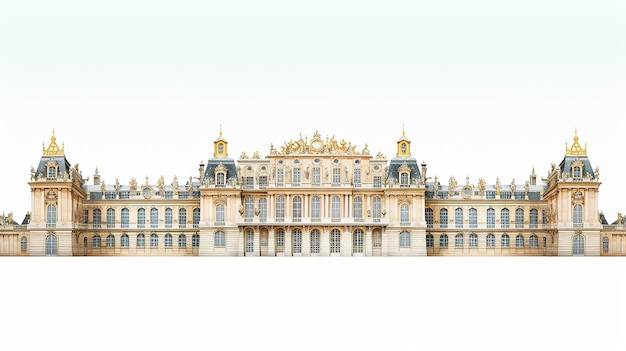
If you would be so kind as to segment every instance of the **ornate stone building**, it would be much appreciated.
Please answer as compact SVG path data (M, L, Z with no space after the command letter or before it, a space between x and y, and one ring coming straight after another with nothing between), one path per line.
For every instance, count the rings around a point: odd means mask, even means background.
M89 256L112 255L205 256L438 256L446 255L519 256L626 255L626 229L622 216L610 226L598 211L599 171L593 168L576 134L559 165L553 163L546 179L537 180L534 169L526 181L489 184L482 178L475 185L467 178L459 182L453 176L445 183L427 176L426 163L419 164L411 153L411 143L404 133L396 143L397 153L391 160L381 153L371 155L367 145L360 149L353 143L314 133L311 137L301 135L277 148L272 145L267 156L241 154L238 160L228 157L228 144L220 131L212 157L199 166L198 177L157 181L130 179L128 184L105 184L96 171L90 184L76 165L71 165L53 134L48 146L44 148L37 168L31 168L32 210L20 225L3 214L0 226L0 254L15 256Z

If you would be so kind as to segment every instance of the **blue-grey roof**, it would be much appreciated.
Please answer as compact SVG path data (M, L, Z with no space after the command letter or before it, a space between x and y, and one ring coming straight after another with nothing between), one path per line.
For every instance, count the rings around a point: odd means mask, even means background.
M394 158L390 160L388 171L387 178L390 179L398 180L398 175L399 177L398 171L401 166L405 164L412 170L410 175L411 179L421 179L421 173L416 159L409 157L397 157L399 158Z
M233 179L231 178L237 179L238 177L237 172L237 168L234 160L230 158L212 158L208 160L206 165L204 177L205 179L210 178L215 178L215 170L221 163L227 170L226 179Z
M70 175L70 170L71 166L69 162L65 157L66 156L60 155L62 156L42 156L39 164L35 173L35 177L39 177L40 175L44 177L47 175L46 163L52 159L57 162L59 166L58 170L59 174L66 172Z
M589 176L595 180L596 178L594 170L591 165L589 160L587 156L583 156L579 155L575 156L566 155L559 166L562 173L571 173L571 167L572 163L579 159L583 163L584 167L582 176L585 177Z

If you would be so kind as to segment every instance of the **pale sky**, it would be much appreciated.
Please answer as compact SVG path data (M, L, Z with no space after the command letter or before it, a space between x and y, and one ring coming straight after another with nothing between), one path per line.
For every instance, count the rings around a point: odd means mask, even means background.
M403 125L412 147L412 156L428 164L428 175L444 182L452 175L462 184L467 176L474 185L480 177L493 184L498 176L503 184L524 184L534 166L539 179L546 176L552 163L559 164L577 129L582 146L587 143L590 163L600 171L600 207L610 223L626 210L626 187L622 186L626 167L623 151L626 67L626 2L619 0L571 1L544 0L510 1L419 1L280 0L182 1L68 1L2 0L0 4L0 144L4 154L0 182L0 210L20 221L30 209L29 170L38 164L44 142L47 146L54 128L59 145L64 142L67 159L91 179L96 166L105 182L127 184L130 178L171 181L197 175L198 164L210 158L221 125L232 157L237 159L241 152L267 154L272 143L277 147L287 140L316 132L345 140L393 158Z

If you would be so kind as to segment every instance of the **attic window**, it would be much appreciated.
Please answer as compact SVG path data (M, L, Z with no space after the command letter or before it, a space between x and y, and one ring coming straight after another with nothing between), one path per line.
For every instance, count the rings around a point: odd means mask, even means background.
M216 185L220 186L224 186L225 184L225 173L223 172L220 172L216 173Z
M571 172L573 179L578 180L582 179L583 176L584 164L578 159L573 162L572 163L571 168Z
M58 168L59 166L57 162L51 159L46 164L46 170L47 178L52 179L56 179L58 176Z
M50 178L57 178L57 167L51 166L47 168L47 177Z

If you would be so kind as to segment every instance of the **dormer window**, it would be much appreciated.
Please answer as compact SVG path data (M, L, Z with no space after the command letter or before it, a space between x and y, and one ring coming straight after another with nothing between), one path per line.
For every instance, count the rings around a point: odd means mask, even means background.
M58 176L58 168L59 166L57 162L51 159L46 164L46 168L47 178L52 179L56 179Z
M578 159L571 163L571 172L573 179L577 180L581 180L583 176L584 164Z
M224 186L225 184L225 173L221 172L217 173L216 174L216 185L220 186Z
M409 166L405 163L398 169L398 175L401 188L402 187L408 187L410 184L410 176L411 170Z

